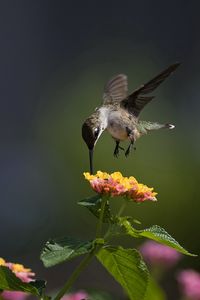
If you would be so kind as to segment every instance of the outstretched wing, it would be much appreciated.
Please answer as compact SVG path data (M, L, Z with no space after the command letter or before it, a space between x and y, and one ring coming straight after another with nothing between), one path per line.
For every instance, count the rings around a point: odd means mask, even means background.
M155 96L145 96L145 95L150 93L158 87L169 75L173 73L180 64L181 63L176 63L170 66L154 78L145 84L142 85L131 94L125 99L121 102L122 106L129 110L129 112L135 115L136 116L138 116L145 105L149 103L154 97Z
M126 98L127 96L128 89L128 85L127 76L123 74L119 74L111 79L106 85L104 89L103 99L103 103L106 104L114 102L119 102Z

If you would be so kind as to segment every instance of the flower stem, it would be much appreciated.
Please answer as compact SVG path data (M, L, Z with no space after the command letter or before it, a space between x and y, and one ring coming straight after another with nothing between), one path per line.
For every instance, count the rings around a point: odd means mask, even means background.
M93 250L89 253L87 255L81 262L71 275L65 284L55 297L54 300L60 300L71 287L76 280L79 276L82 271L87 267L91 260L95 255L98 251L103 245L96 245ZM103 219L105 210L105 206L107 201L107 198L104 197L102 200L100 214L99 219L97 225L96 234L96 238L101 237L102 227Z
M127 205L127 201L125 200L121 206L117 214L118 217L120 217Z
M60 300L71 287L76 280L79 276L82 271L84 270L91 260L95 254L96 252L94 248L81 262L77 268L74 271L69 278L65 284L55 297L54 300Z
M103 219L105 210L105 206L107 201L107 198L105 197L101 199L103 200L102 201L101 206L99 219L97 224L96 233L96 238L97 238L101 237L102 227Z
M112 232L113 224L110 224L110 225L103 238L104 238L105 241L108 241L111 235L112 238ZM120 217L126 207L128 202L126 201L124 201L122 205L121 205L119 210L117 214L115 215L118 217Z

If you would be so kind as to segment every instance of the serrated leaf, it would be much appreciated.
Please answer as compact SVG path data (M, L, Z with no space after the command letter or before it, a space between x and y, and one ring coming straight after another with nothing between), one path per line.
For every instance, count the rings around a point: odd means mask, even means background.
M100 199L101 201L101 195L97 194L96 195L82 200L78 202L79 205L86 206L86 207L91 206L95 206L99 201Z
M126 292L131 300L143 300L147 289L148 281L148 272L147 268L138 251L134 249L125 249L121 247L108 246L101 249L96 255L98 259L102 264L115 279L115 280L119 282Z
M136 232L138 232L140 236L146 237L160 243L175 249L176 250L186 255L193 256L197 256L189 252L185 249L169 234L161 227L157 225L153 225L152 227L143 230L139 230Z
M147 300L166 300L166 296L164 292L157 283L152 277L150 277L147 290L146 294L144 299Z
M83 206L87 208L95 217L99 218L101 210L101 206L102 200L101 196L98 194L94 196L93 197L87 198L78 202L78 204ZM112 221L112 217L109 203L107 200L104 211L103 223L108 223Z
M62 237L64 238L59 238L50 240L48 241L43 249L40 257L46 267L50 267L67 261L72 259L78 256L85 254L89 252L93 249L94 245L94 241L84 241L77 239L66 237Z
M138 230L132 227L131 223L127 220L121 220L120 226L121 225L124 229L126 234L136 238L143 237L145 237L153 240L157 242L175 249L175 250L186 255L192 256L196 256L185 249L169 234L168 234L166 230L161 227L157 225L153 225L152 227L142 230Z
M45 282L43 281L34 281L29 283L25 283L20 280L9 268L4 266L0 266L0 290L19 291L20 291L32 294L36 296L41 296L43 289L45 286Z

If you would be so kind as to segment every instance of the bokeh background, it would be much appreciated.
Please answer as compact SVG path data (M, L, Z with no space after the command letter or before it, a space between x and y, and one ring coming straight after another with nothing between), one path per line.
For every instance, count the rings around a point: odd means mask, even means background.
M83 121L101 102L103 87L108 79L118 73L128 74L130 92L172 63L179 61L183 64L156 92L156 99L146 107L141 116L145 120L174 123L177 128L173 131L160 131L144 137L136 143L137 149L127 160L122 154L118 160L113 157L114 142L106 132L97 144L95 155L95 168L110 172L119 170L128 175L134 175L140 181L154 187L159 192L157 204L149 203L141 205L130 205L127 211L142 222L142 227L154 224L161 225L188 249L198 254L200 248L199 229L199 217L200 203L199 199L200 129L199 113L200 109L200 41L199 34L200 22L199 15L200 3L196 1L114 1L7 1L0 1L0 123L1 138L0 157L1 162L0 173L1 225L0 229L1 255L8 260L21 262L30 267L37 273L37 277L47 279L49 290L57 289L65 280L79 260L46 270L39 260L41 247L48 238L58 236L67 235L85 238L93 238L96 219L75 202L92 194L81 173L89 169L87 149L81 138L81 126ZM116 296L122 295L121 289L95 261L84 273L76 284L77 288L87 287L102 288ZM164 282L170 299L177 299L176 288L171 275ZM179 266L200 269L199 259L186 257ZM135 241L124 240L131 247L135 247Z

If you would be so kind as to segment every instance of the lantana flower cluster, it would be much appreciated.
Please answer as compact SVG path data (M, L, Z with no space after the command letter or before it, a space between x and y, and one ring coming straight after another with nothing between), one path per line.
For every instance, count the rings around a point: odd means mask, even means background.
M16 276L24 282L28 283L28 282L33 281L35 280L31 277L35 276L35 273L31 272L31 269L27 268L26 268L21 264L14 263L8 262L7 262L2 258L0 258L0 266L4 266L9 268Z
M133 176L129 177L125 177L119 172L115 172L111 174L104 172L98 171L95 176L87 172L84 173L85 179L89 181L91 186L95 192L99 194L106 195L113 197L118 196L122 196L132 200L136 202L143 202L148 200L153 201L157 201L156 197L157 193L152 190L154 189L149 187L143 184L138 182Z
M9 268L22 282L28 283L35 280L33 278L35 275L35 273L31 272L31 269L27 268L26 269L23 265L15 263L7 262L2 258L0 258L0 266L4 266ZM28 294L24 292L18 291L3 291L0 295L0 299L9 300L25 300L28 296Z

